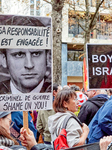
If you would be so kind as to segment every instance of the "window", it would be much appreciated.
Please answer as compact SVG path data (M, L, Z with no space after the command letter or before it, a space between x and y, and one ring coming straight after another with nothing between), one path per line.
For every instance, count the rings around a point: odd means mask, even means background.
M71 0L72 4L79 5L79 0Z
M39 16L40 14L40 0L36 0L36 15Z
M102 5L104 6L102 7L110 8L108 7L112 6L112 2L109 0L105 0Z
M34 15L34 0L31 0L30 3L30 15Z
M97 31L97 39L112 39L112 22L98 22L97 24L97 28L101 30L99 31Z
M39 16L40 14L39 5L40 7L40 0L30 0L30 15L34 15Z
M96 6L95 5L95 1L93 0L89 0L89 5L92 7Z
M79 34L82 34L83 36L84 32L82 28L81 28L79 24L82 24L80 25L84 26L85 22L81 17L78 21L77 23L76 18L72 18L70 22L69 20L69 37L71 33L73 36L74 37ZM71 24L71 22L72 22L72 23Z
M110 8L112 5L112 1L108 0L105 0L100 7L106 8ZM102 0L99 1L101 2Z
M67 55L67 60L70 61L83 61L83 57L82 53L83 55L83 50L68 50Z

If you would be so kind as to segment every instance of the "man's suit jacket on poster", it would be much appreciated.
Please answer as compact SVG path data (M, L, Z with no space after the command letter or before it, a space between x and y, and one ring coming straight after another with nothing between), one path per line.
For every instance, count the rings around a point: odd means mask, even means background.
M10 81L11 80L7 80L0 83L0 94L11 94ZM45 79L45 81L41 89L40 93L46 93L51 92L51 81L49 79Z

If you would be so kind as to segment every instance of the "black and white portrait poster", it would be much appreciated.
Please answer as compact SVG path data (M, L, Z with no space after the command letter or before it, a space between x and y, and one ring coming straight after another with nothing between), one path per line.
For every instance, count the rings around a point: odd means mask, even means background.
M0 111L24 111L44 109L52 109L52 45L51 30L52 32L51 26L52 26L50 17L19 16L13 15L0 15L0 102L1 108L0 106Z
M87 62L88 78L88 89L111 89L112 87L112 45L110 44L87 44L86 50L87 54Z

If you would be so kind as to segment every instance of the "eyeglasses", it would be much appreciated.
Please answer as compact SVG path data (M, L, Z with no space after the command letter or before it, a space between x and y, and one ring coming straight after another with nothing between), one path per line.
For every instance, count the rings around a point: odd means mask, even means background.
M78 100L76 97L75 101L77 102Z
M14 125L14 122L12 120L7 117L5 117L9 120L10 124L10 125L9 129L13 127L12 126Z

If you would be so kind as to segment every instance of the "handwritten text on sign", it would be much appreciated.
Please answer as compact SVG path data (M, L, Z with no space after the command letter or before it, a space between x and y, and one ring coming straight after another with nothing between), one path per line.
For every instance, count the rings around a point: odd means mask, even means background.
M51 40L50 37L50 28L48 27L37 27L21 26L12 26L6 25L8 26L4 25L5 26L1 25L0 25L0 47L3 48L8 48L10 45L10 48L32 48L37 49L35 48L44 49L51 49L50 40Z
M31 94L14 95L10 94L4 95L0 95L0 102L1 108L0 106L0 111L28 111L32 110L47 109L51 109L52 107L51 98L52 100L52 94L50 93L38 93L38 95L34 94L31 95Z

